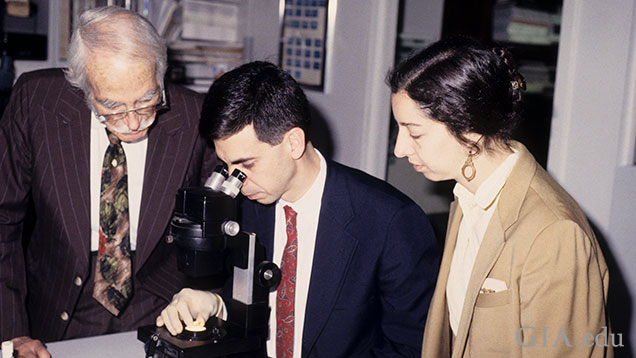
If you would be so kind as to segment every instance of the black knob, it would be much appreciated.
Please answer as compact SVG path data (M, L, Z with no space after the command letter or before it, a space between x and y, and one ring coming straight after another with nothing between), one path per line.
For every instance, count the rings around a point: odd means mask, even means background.
M277 265L273 262L263 261L257 266L258 280L259 284L263 287L269 289L277 287L280 282L281 278L281 272Z

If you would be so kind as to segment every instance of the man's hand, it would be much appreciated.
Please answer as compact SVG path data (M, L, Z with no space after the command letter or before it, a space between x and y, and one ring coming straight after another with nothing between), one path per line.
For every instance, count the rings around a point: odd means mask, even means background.
M223 313L224 308L221 297L214 293L206 291L195 290L188 288L184 288L178 293L174 295L170 304L162 311L160 316L155 320L158 327L165 326L173 336L182 332L183 328L181 321L187 326L192 325L195 317L197 321L206 321L212 315L218 316Z
M41 341L32 339L26 336L21 336L23 337L18 337L11 340L14 346L14 355L19 358L50 358L51 356L44 346Z

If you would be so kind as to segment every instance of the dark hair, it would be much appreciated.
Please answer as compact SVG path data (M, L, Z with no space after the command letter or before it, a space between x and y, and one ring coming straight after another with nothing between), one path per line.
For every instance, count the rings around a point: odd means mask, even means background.
M298 84L288 73L271 63L258 61L245 64L231 71L224 74L213 82L204 100L201 114L200 131L205 138L210 140L221 139L236 134L248 125L253 124L257 137L260 141L275 145L281 142L285 133L296 126L308 133L310 121L310 114L308 102L304 93Z
M521 117L521 90L525 88L524 78L516 71L511 53L504 48L488 47L472 39L464 37L452 37L437 42L403 61L388 73L387 80L393 94L404 91L433 119L444 123L458 140L476 148L476 144L466 138L463 134L470 132L482 134L484 147L489 150L491 142L507 144Z

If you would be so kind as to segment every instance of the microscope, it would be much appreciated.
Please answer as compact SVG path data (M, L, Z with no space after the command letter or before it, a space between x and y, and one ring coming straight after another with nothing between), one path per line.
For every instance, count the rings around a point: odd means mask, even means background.
M230 175L225 167L219 165L203 187L180 188L176 195L176 203L167 241L175 245L178 251L178 269L188 276L197 278L232 273L232 297L228 302L224 301L228 314L227 320L211 316L201 330L186 330L173 337L166 328L153 325L139 327L137 338L144 343L146 358L265 357L265 345L268 331L269 313L268 297L270 290L277 288L282 274L275 263L266 261L265 247L258 242L254 233L242 231L238 220L239 212L237 196L246 177L238 168Z

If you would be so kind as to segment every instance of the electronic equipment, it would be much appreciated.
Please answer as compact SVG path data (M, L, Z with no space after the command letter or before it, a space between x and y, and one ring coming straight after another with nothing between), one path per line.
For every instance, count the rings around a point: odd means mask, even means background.
M271 290L275 289L280 281L281 273L276 264L266 261L265 248L257 240L255 234L242 231L238 220L238 202L237 197L246 175L237 169L229 177L227 169L219 165L204 187L182 188L178 190L176 204L168 238L178 249L178 269L190 277L201 277L218 274L227 270L226 261L232 264L232 299L225 303L228 310L228 321L213 316L208 319L205 330L200 332L185 331L173 337L166 328L149 325L138 328L138 339L143 342L147 358L261 357L265 357L269 315L268 297Z

